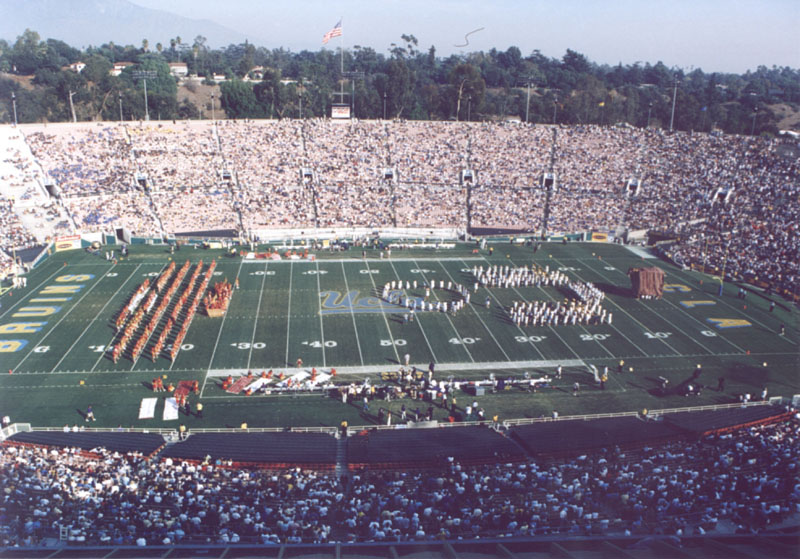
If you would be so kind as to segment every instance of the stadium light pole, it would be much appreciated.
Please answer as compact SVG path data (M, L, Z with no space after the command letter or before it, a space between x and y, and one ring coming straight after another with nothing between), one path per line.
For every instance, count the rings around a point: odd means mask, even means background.
M547 237L547 231L550 212L551 195L556 187L555 179L549 188L544 181L542 185L545 189L545 203L543 209L543 213L541 239L546 241ZM556 154L557 128L553 127L552 130L552 139L548 172L553 178L555 160Z
M676 102L677 87L678 83L678 78L677 73L675 76L673 96L671 113L670 126L670 132L674 131L673 130L674 118Z
M13 91L11 95L12 101L13 112L14 120L14 126L16 127L18 123L17 119L16 100L16 96L14 92Z
M470 121L471 121L471 95L468 95L468 116L467 120Z
M74 107L73 98L76 92L70 91L69 92L69 100L71 112L73 123L77 122L76 115Z
M754 135L755 126L756 122L756 118L758 113L758 107L755 107L754 110L753 114L753 118L751 130L751 136Z
M211 103L212 121L216 122L215 121L215 95L213 91L212 90L211 97Z
M530 94L530 90L531 82L532 81L528 80L527 87L526 107L525 120L526 125L529 121L529 112Z
M351 117L354 118L355 116L355 80L358 79L364 80L366 74L362 71L348 71L343 73L343 76L350 79L351 83Z
M298 87L297 94L298 95L299 111L298 118L302 120L302 93Z
M649 129L650 122L651 116L651 112L653 104L652 102L649 102L648 107L648 112L646 128Z
M123 121L123 113L122 100L122 96L121 91L118 91L119 109L119 118L120 122Z
M145 120L148 121L150 120L149 113L148 101L147 96L147 81L148 80L144 79L144 86L145 108L146 113L145 117Z
M147 79L153 79L157 77L157 72L150 70L141 70L133 73L133 77L136 79L143 79L144 83L145 112L145 120L148 121L150 120L149 113L148 101L147 88Z
M553 117L552 121L554 125L556 122L557 106L557 102L558 100L557 95L554 95L553 102Z
M387 97L387 94L388 93L384 92L383 97L383 120L386 120Z

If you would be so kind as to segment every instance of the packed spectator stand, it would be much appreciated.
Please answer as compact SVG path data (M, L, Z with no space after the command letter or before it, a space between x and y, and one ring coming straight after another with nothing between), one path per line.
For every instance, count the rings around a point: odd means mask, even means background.
M543 171L549 170L551 151L558 188L550 202L549 232L660 230L681 240L668 253L679 263L725 272L732 277L768 283L789 290L799 275L800 170L796 159L779 154L782 140L589 125L557 127L554 152L552 127L518 124L397 121L336 121L313 119L264 121L206 121L29 125L19 128L30 150L7 148L4 164L22 176L35 168L38 183L53 183L60 195L52 212L59 215L57 232L107 231L124 226L138 236L167 236L194 231L238 231L244 235L271 228L292 229L366 227L418 227L541 232L545 193L537 187ZM1 248L5 253L32 244L33 224L19 225L20 207L5 213ZM624 186L635 177L643 186L632 195ZM468 169L474 174L465 181L461 173ZM10 209L8 195L0 202Z
M517 538L660 534L678 538L719 532L756 534L795 520L800 510L798 419L793 411L774 405L754 405L714 411L677 413L651 417L544 421L502 429L488 425L355 431L340 439L322 432L197 433L178 443L153 434L72 430L16 433L0 447L0 485L5 493L0 507L1 546L35 546L61 535L68 545L90 546L434 541L479 538ZM346 444L350 469L338 477L332 468L339 442ZM573 442L554 454L547 433L557 427L560 439Z

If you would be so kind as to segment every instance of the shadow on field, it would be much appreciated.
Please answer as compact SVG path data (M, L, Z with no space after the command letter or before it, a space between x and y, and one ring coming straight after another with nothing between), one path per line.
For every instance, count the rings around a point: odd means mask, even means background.
M630 287L624 286L614 285L606 283L595 283L595 286L606 294L626 297L630 297L632 296Z

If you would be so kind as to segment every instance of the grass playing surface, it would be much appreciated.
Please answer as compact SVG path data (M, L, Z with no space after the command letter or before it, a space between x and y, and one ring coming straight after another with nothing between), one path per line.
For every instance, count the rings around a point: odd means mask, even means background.
M299 357L307 370L337 368L336 382L380 381L379 372L397 370L406 353L420 369L435 361L437 376L464 379L552 374L558 364L564 365L564 375L553 387L531 394L515 389L476 398L490 418L537 417L555 410L564 415L730 403L739 392L758 398L766 386L770 396L790 396L800 391L797 314L781 299L771 313L767 296L749 291L745 301L737 297L738 286L726 284L723 296L718 296L719 283L708 276L681 270L656 259L646 259L618 244L545 244L535 254L530 247L495 244L493 255L487 249L474 254L472 244L459 244L453 249L394 250L390 258L379 258L379 251L319 252L317 260L245 260L224 255L222 250L182 249L173 256L176 263L218 260L212 282L240 278L228 311L223 318L210 318L198 310L175 362L161 356L153 363L147 350L135 362L126 357L113 364L106 349L114 337L113 322L125 302L146 278L158 275L171 258L164 247L133 246L129 257L115 264L83 251L57 252L29 274L27 288L7 292L0 297L0 414L38 426L85 424L82 414L91 403L98 421L91 426L160 427L237 427L245 420L250 427L337 425L345 418L351 425L370 424L377 418L355 406L318 394L251 396L226 394L219 386L224 376L267 370L292 372ZM503 310L515 300L562 300L565 293L549 287L481 288L457 315L418 311L414 323L404 323L401 309L387 307L376 299L385 282L398 279L419 284L410 294L423 295L422 281L460 282L473 290L472 266L484 264L519 266L533 263L565 271L570 277L594 283L607 293L603 307L613 314L613 324L518 328ZM205 416L162 421L164 395L149 391L152 378L165 375L169 381L198 380ZM642 301L629 297L628 267L654 264L666 270L666 291L663 300ZM698 364L703 365L699 383L709 387L698 397L659 394L659 377L668 378L673 389L689 378ZM140 400L159 396L154 419L138 420ZM609 381L601 391L586 366L610 369ZM402 404L427 409L428 403L374 402L372 415L381 404L397 412ZM434 290L431 300L453 300L450 292ZM458 393L459 405L476 400L470 394ZM718 377L726 377L724 392L715 391ZM581 382L580 397L572 396L572 384ZM625 373L617 373L619 359L625 360ZM436 407L435 418L445 418L445 411ZM785 324L785 335L778 334L780 324Z

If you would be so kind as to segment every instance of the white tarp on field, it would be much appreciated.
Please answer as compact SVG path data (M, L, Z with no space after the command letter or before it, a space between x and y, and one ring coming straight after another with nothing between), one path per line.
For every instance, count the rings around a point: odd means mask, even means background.
M169 398L165 400L165 406L163 416L163 421L177 420L179 416L179 410L177 402L175 398Z
M143 398L140 404L139 419L151 419L155 417L155 408L159 398Z

